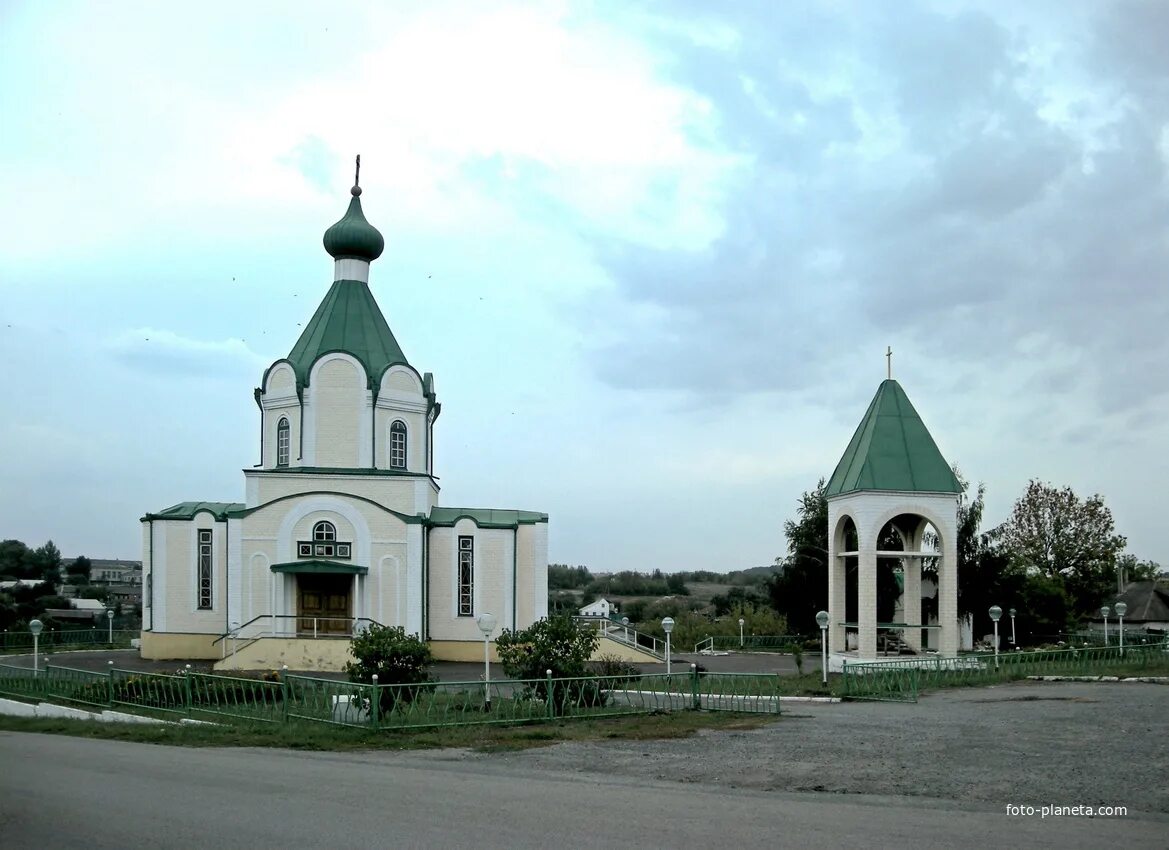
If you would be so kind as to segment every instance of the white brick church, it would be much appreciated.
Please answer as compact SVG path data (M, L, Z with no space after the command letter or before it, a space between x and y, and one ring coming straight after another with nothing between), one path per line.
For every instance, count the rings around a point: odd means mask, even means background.
M502 628L523 628L547 614L547 514L527 511L441 507L434 469L435 422L441 410L431 373L420 374L404 355L375 300L369 281L371 263L383 253L384 237L364 218L357 184L346 214L324 233L324 248L334 259L334 281L288 356L269 365L254 395L261 412L261 465L244 471L244 502L184 502L142 517L144 583L143 658L213 658L225 669L289 666L295 669L339 669L348 649L348 636L372 623L398 625L427 639L438 659L456 660L482 658L482 635L475 623L479 613L492 612Z

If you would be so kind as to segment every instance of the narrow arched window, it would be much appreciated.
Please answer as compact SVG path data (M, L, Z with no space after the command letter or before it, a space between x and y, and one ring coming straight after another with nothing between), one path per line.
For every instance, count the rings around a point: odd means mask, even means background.
M315 542L336 541L336 531L335 527L331 522L325 521L320 521L315 524L313 528L313 538Z
M407 465L407 426L403 421L397 420L392 423L390 431L390 468L405 470Z
M282 417L279 421L277 428L277 458L276 463L278 467L285 467L289 465L290 449L290 427L288 417Z

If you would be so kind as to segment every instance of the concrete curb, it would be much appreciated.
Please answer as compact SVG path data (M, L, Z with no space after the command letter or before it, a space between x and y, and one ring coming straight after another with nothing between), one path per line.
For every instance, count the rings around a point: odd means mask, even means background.
M147 716L112 710L92 711L42 702L35 704L0 698L0 715L27 717L60 718L109 722L157 725L221 725L212 722L185 718L180 719L176 722Z
M1127 677L1123 678L1114 676L1068 676L1048 675L1044 676L1034 675L1026 678L1031 681L1082 682L1132 682L1162 684L1169 684L1169 677L1165 676L1153 677Z

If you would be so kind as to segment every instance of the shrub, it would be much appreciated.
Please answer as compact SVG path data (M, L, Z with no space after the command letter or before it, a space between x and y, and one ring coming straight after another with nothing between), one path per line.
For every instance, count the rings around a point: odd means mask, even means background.
M355 660L347 664L345 670L351 682L370 684L375 673L378 677L378 685L396 685L404 687L379 687L381 713L392 711L397 701L410 702L420 693L432 689L434 680L428 669L432 662L430 647L416 635L408 635L400 625L390 627L371 624L368 629L354 638L351 644L351 652Z
M553 678L584 677L590 675L588 661L597 646L599 638L593 630L579 630L569 616L557 616L538 621L526 629L513 631L505 629L496 641L497 652L505 673L509 678L537 680L527 687L530 694L545 700L549 699L545 678L549 669ZM595 683L572 683L568 685L557 685L556 709L561 711L569 705L586 706L603 704L604 696Z
M615 683L631 683L640 680L642 673L637 666L615 655L601 655L589 665L593 675L604 677L611 677L611 681Z
M804 651L801 643L796 642L789 645L790 651L797 669L798 674L803 675L803 670L804 658L803 653Z

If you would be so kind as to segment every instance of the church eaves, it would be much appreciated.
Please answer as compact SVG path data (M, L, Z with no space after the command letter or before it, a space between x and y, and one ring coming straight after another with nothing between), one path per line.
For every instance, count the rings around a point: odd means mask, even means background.
M882 491L948 493L961 493L960 485L904 391L896 380L883 381L829 481L825 493L828 498L858 491Z

